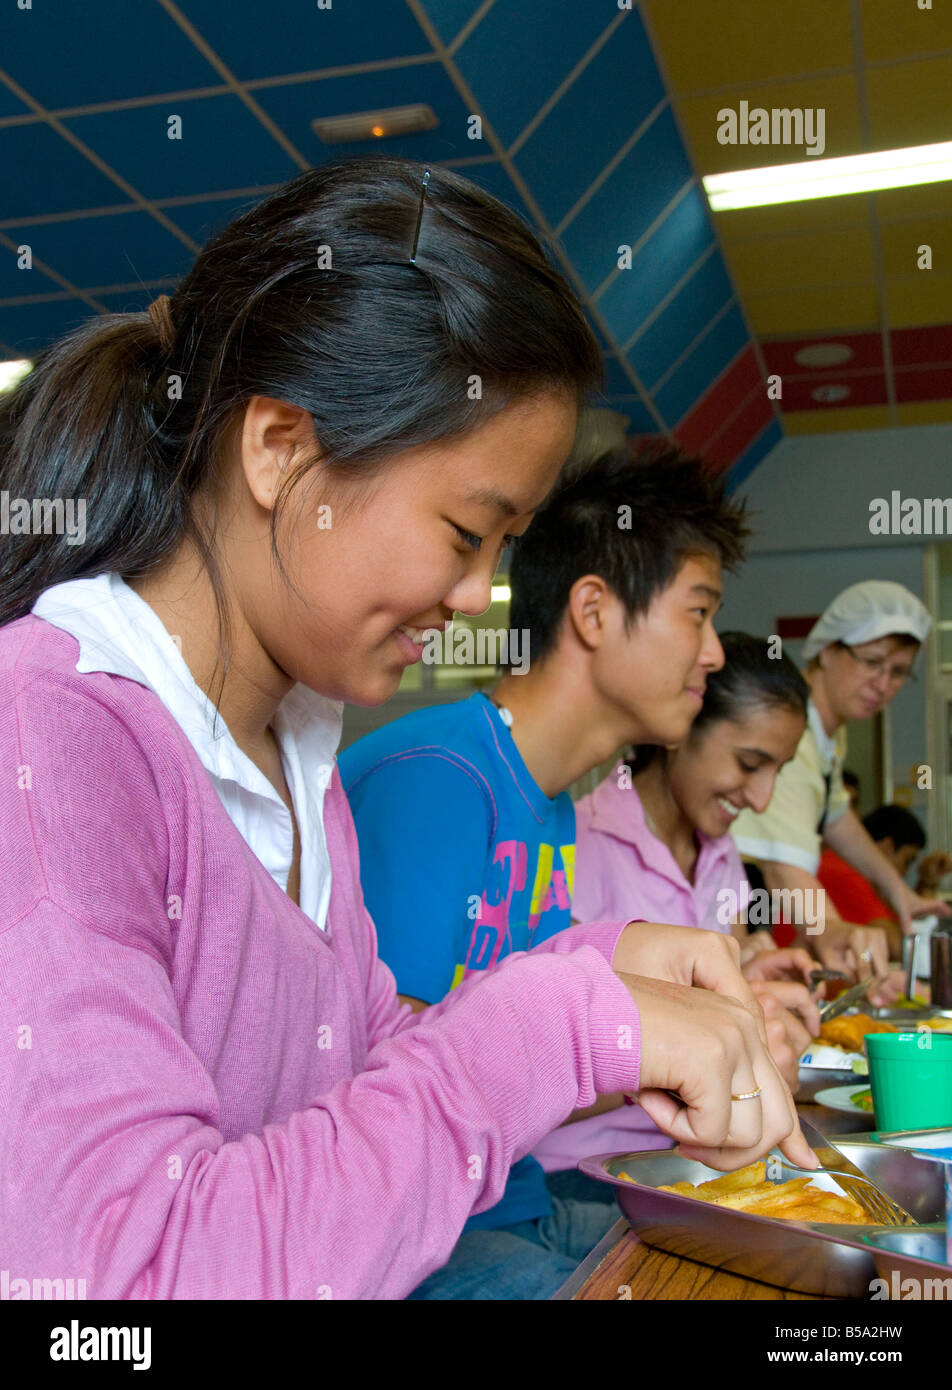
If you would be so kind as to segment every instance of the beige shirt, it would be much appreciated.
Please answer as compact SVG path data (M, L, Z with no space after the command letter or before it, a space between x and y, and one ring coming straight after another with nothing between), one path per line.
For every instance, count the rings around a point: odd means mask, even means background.
M808 706L808 722L795 756L778 774L773 795L766 811L758 814L746 808L737 816L730 829L742 856L748 859L774 861L789 864L815 874L818 868L822 847L822 838L817 829L826 801L826 774L831 775L826 825L834 823L849 807L849 797L842 780L842 769L846 751L846 728L842 725L832 738L826 732L812 699Z

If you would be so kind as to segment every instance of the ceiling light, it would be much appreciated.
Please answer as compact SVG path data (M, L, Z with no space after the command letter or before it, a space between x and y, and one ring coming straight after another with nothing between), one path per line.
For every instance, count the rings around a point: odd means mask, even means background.
M0 392L10 389L32 370L33 363L27 359L21 360L14 360L0 361Z
M841 384L824 384L813 389L810 394L812 399L820 403L827 404L837 403L848 398L851 393L851 388Z
M952 141L924 146L766 167L705 176L703 183L714 211L776 204L931 183L952 179Z
M834 343L820 343L801 348L794 354L795 360L798 364L812 368L820 368L840 365L854 357L853 349L844 344Z
M431 106L424 104L417 104L334 117L318 118L312 121L312 128L322 142L329 145L406 135L434 129L440 124Z

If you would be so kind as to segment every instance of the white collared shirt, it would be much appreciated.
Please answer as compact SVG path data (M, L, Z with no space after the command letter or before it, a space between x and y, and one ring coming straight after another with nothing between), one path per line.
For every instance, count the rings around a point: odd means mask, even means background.
M197 685L175 641L150 605L115 573L68 581L45 590L33 605L33 613L75 637L81 648L76 671L112 673L136 681L152 690L186 734L236 829L285 893L293 857L293 824L289 811L273 785L237 744L213 704ZM297 683L280 703L272 725L279 746L301 840L300 908L325 931L331 890L331 868L323 822L323 805L341 735L343 706Z

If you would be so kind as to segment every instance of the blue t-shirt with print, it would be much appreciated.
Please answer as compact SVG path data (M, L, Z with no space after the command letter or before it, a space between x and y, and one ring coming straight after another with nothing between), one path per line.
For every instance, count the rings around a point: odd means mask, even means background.
M352 809L358 835L363 894L377 931L380 958L393 970L399 992L434 1004L471 973L487 969L512 951L524 951L569 926L575 841L574 807L566 791L548 799L530 775L497 708L481 693L461 701L416 711L366 736L339 755L340 775ZM466 1229L495 1229L552 1212L542 1167L529 1155L513 1164L503 1198L492 1209L469 1219Z

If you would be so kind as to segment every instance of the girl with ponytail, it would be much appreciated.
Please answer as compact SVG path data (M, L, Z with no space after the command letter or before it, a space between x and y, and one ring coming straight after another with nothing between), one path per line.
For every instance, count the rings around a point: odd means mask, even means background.
M674 1138L723 1167L738 1167L777 1142L809 1166L790 1100L765 1050L757 1008L722 940L663 928L646 944L621 921L579 927L503 964L419 1015L399 1004L360 895L356 837L334 763L343 702L382 703L420 652L419 632L486 607L499 551L528 525L570 452L579 399L599 377L598 349L570 290L517 217L455 173L382 158L313 168L243 215L204 248L175 294L148 313L94 319L45 351L0 409L0 476L10 497L85 501L84 544L40 526L0 536L0 1038L0 1264L14 1275L49 1270L86 1280L88 1298L403 1298L449 1258L467 1217L498 1202L511 1162L596 1093L641 1087ZM512 1296L548 1296L576 1252L527 1242L535 1252Z

